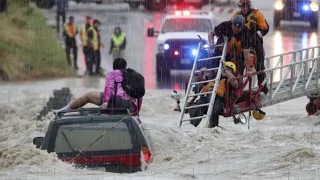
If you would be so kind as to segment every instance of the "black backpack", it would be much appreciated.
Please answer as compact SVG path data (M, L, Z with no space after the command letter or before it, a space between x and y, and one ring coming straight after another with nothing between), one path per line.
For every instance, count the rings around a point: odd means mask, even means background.
M130 96L134 98L142 98L145 94L145 80L143 76L141 74L134 70L130 68L124 70L122 70L123 76L123 80L121 84L122 87L126 93Z

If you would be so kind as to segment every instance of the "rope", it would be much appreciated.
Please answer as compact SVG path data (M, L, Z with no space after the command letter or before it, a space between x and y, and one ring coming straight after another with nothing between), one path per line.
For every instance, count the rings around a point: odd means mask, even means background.
M122 122L128 117L130 116L126 116L119 121L112 127L109 129L105 131L95 140L89 145L78 153L74 158L72 158L71 162L74 162L75 158L76 158L81 154L88 149L100 139L109 132L117 126Z

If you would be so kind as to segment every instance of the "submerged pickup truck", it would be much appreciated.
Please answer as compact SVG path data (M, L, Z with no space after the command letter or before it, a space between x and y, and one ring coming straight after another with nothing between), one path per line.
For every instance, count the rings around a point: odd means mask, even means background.
M55 119L51 121L44 137L34 137L33 142L36 147L49 153L55 152L62 161L69 163L74 163L76 167L97 168L104 167L107 172L124 172L128 173L135 172L142 170L150 161L151 156L150 147L143 129L140 119L130 115L128 109L111 109L89 108L81 108L83 109L65 111L61 112L56 115Z

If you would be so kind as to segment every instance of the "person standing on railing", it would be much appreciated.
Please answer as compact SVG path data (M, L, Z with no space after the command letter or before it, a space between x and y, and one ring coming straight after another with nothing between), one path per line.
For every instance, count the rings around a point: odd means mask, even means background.
M240 9L241 10L236 13L235 13L234 17L240 15L244 16L246 21L245 23L245 27L251 35L253 39L254 48L256 55L256 60L255 65L256 71L261 71L265 70L264 60L265 56L265 52L263 46L263 37L267 34L269 30L269 26L265 18L261 12L257 9L252 8L251 5L251 1L249 0L240 0L238 4L238 5ZM257 75L258 77L258 83L259 85L263 82L266 77L265 73L261 73ZM265 85L262 90L266 95L268 93L268 89Z
M248 32L244 27L245 20L243 16L239 15L230 20L223 22L216 26L213 31L209 32L209 40L210 44L214 44L214 36L218 37L217 45L218 44L224 43L224 37L228 37L228 42L226 52L226 59L235 63L237 67L237 74L243 75L245 67L247 73L254 72L254 68L252 63L250 61L250 51L253 47L252 40ZM223 49L220 47L215 48L215 52L212 56L221 56Z

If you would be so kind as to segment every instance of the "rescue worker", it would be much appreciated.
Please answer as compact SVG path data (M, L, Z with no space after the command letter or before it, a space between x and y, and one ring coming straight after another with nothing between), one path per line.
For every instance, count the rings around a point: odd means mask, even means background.
M105 46L103 44L102 42L101 44L101 38L100 29L97 27L100 27L101 23L102 22L98 21L97 22L99 25L96 27L94 27L97 32L98 40L98 48L95 52L95 65L96 69L95 72L98 76L100 73L101 57L100 48Z
M77 69L78 69L77 62L77 45L75 36L79 33L78 32L76 24L74 22L74 17L72 16L70 16L68 22L64 24L64 28L63 35L65 39L65 47L67 58L68 64L71 65L71 58L70 56L71 50L72 48L73 56L74 68Z
M87 68L89 75L93 75L93 66L95 62L96 59L95 54L97 50L98 52L99 46L98 33L96 29L98 29L100 24L101 23L97 20L94 20L93 22L93 26L88 29L88 50L86 58L87 64Z
M207 125L208 128L212 128L216 126L219 126L219 115L223 114L224 102L224 96L226 92L226 83L230 83L231 87L236 89L240 86L238 82L235 78L237 75L236 65L232 62L228 61L224 63L223 71L221 77L217 91L216 97L214 103L211 116ZM194 117L201 116L207 113L208 107L202 107L198 108L193 109L195 110L190 109L189 111L190 117ZM195 103L199 105L202 104L210 103L211 95L202 95L198 101ZM202 93L212 91L212 90L214 86L214 82L210 82L203 87L201 91ZM202 119L198 119L194 120L191 120L190 123L196 127L199 125ZM205 80L207 79L203 79L201 80Z
M225 35L228 39L226 58L227 59L235 63L237 67L237 74L243 75L244 69L245 67L247 73L254 72L253 64L250 61L250 50L253 46L251 36L250 38L248 31L244 27L245 20L243 16L239 15L230 20L223 22L216 26L213 31L209 32L209 42L213 44L214 36L217 36L218 38L217 44L221 44L224 40ZM216 48L213 56L218 56L222 54L222 48Z
M263 37L267 34L269 30L269 26L265 18L261 12L257 9L253 9L251 6L251 1L249 0L240 0L238 4L240 11L237 12L234 16L234 17L238 15L243 15L244 16L246 21L245 24L246 29L248 30L253 39L253 44L255 51L256 55L256 59L255 66L256 71L261 71L265 70L264 60L265 56L265 52L263 46ZM263 74L258 74L258 84L260 85L266 77L265 73L261 73ZM268 89L265 85L262 90L266 95L268 93Z
M91 18L90 16L86 16L86 20L85 24L83 24L80 30L80 37L82 44L84 57L85 59L87 70L88 68L87 54L88 52L88 34L87 32L90 27L92 27Z
M68 0L56 0L56 28L58 34L60 31L60 17L62 17L62 21L64 25L65 24L66 18L66 12L68 8Z
M109 54L110 56L112 52L113 54L113 59L119 58L123 58L123 51L125 50L126 46L126 34L121 31L120 27L116 27L114 30L114 33L111 38L111 44L109 52Z

